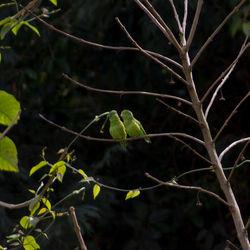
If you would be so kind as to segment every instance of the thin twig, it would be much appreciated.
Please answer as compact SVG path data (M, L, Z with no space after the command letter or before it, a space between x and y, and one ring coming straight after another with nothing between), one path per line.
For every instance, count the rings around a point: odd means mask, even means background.
M125 95L142 95L155 96L165 98L174 99L189 105L190 105L191 107L192 103L182 98L175 96L163 94L156 93L143 91L121 91L111 90L101 89L90 87L73 79L66 74L63 74L63 77L80 86L86 89L97 92L112 94Z
M165 102L158 98L156 98L157 101L161 103L167 107L171 109L179 114L184 115L182 116L186 117L199 124L199 121L193 117L187 114L186 114L183 112L171 106Z
M237 63L239 59L248 48L250 46L250 42L246 44L246 43L248 39L248 37L246 37L236 58L226 69L226 70L222 72L220 76L214 81L204 95L201 99L202 104L217 83L221 80L232 67Z
M243 138L239 140L235 141L232 143L221 152L219 156L219 160L221 161L225 154L232 148L240 143L242 143L246 141L249 141L250 139L250 137L245 137L247 138Z
M242 5L243 5L246 0L242 0L226 17L222 22L210 36L204 44L200 49L194 58L191 63L191 67L193 67L196 62L205 49L208 45L222 28L228 21L233 15L233 14L237 12Z
M143 139L147 137L153 138L154 137L160 137L165 136L169 137L178 136L187 138L199 143L199 144L204 145L204 142L201 140L195 137L185 133L174 132L172 133L164 133L152 134L148 134L144 136L141 136L124 139L113 139L99 138L87 136L80 134L63 126L61 126L46 118L43 115L39 114L40 119L41 118L50 124L61 129L62 130L67 132L78 136L85 139L93 141L112 142L130 141Z
M245 151L247 147L250 142L250 140L248 140L242 149L237 158L235 162L231 171L227 180L228 183L230 183L230 181L235 170L239 162L242 158Z
M150 10L150 11L138 0L134 0L136 3L145 13L151 20L163 33L174 46L175 46L179 53L182 53L182 49L171 30L165 23L162 19L160 15L158 13L148 1L145 1L147 5L147 6Z
M234 68L236 65L235 63L230 70L228 72L221 82L215 90L211 99L209 103L205 112L205 117L207 118L209 111L212 106L217 95L219 91L225 83L228 78L232 72Z
M0 141L8 132L15 124L15 123L20 115L21 113L21 109L20 109L17 114L8 127L4 130L2 134L0 134Z
M188 148L195 154L200 157L200 158L204 160L210 164L212 164L212 162L205 157L199 153L188 144L182 140L177 137L173 136L172 136L175 140L180 142L186 146Z
M125 33L130 40L134 45L136 47L145 55L152 59L153 60L175 76L175 77L181 81L186 85L187 85L188 87L189 83L177 73L171 68L169 67L157 58L153 56L147 52L134 40L125 27L121 22L118 17L116 17L116 21L117 21L121 28Z
M230 120L237 111L237 110L240 106L250 95L250 90L241 100L233 110L225 121L223 125L222 125L220 129L216 135L213 140L215 142L219 136L222 132L223 130L226 126Z
M230 241L228 240L226 240L227 243L233 247L235 248L233 249L240 250L240 248L239 248L234 244Z
M194 36L198 23L199 19L202 6L203 2L203 0L198 0L198 1L195 14L191 28L187 42L186 47L186 51L188 51L193 40Z
M139 48L120 46L111 46L97 43L86 40L75 36L65 32L59 29L48 23L38 16L36 15L32 12L28 10L27 11L29 12L40 22L46 26L50 29L71 39L81 43L96 47L104 49L115 50L120 50L118 51L126 50L135 51L139 51ZM182 65L181 65L173 60L158 53L152 51L146 50L144 50L148 53L156 57L171 63L178 67L178 68L182 69Z
M184 0L184 11L182 25L183 36L185 37L186 30L186 26L188 13L188 0Z
M69 209L72 217L74 228L76 234L82 250L87 250L87 248L81 233L81 229L78 223L77 218L75 213L75 209L72 205Z
M179 16L176 10L175 6L173 2L173 0L169 0L170 3L172 7L174 14L177 25L180 33L183 34L183 30L180 22Z
M205 193L215 198L224 204L228 206L230 206L230 204L223 199L218 195L217 194L207 190L200 187L194 186L187 186L178 184L172 181L173 182L164 182L152 176L148 173L145 173L145 176L160 184L171 187L179 188L180 189L197 190L197 191Z

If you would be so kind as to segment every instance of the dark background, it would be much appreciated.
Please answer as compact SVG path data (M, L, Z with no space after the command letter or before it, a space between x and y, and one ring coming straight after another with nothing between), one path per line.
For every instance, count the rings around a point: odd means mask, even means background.
M1 46L12 46L7 50L2 50L2 62L0 66L0 89L13 94L21 102L22 114L19 123L7 135L15 141L18 150L19 174L0 172L0 200L12 203L22 202L33 197L27 189L37 189L43 170L28 178L29 169L41 161L41 150L46 147L46 157L52 164L58 160L57 151L69 144L74 137L38 118L39 112L54 121L78 132L98 114L115 109L120 113L125 108L130 109L141 122L148 133L185 132L200 138L200 133L197 125L168 109L151 96L129 95L122 96L91 92L77 86L61 77L63 72L80 81L97 88L113 90L132 90L149 91L177 95L183 98L188 98L184 85L148 58L138 52L105 50L78 43L50 30L38 22L32 22L40 31L41 37L23 27L16 37L11 33L1 42ZM63 202L58 208L58 212L66 212L71 205L75 206L78 219L87 245L89 249L139 249L148 250L171 249L225 249L226 239L238 245L235 229L228 209L220 202L204 194L198 195L203 206L197 206L197 192L180 190L161 187L145 192L135 199L124 201L126 193L103 189L95 201L92 196L92 184L86 186L86 193L83 201L79 195ZM88 141L80 138L73 146L77 160L72 165L82 169L90 176L97 178L103 183L111 186L128 189L151 186L155 184L143 175L146 171L163 180L170 180L175 176L192 169L210 166L201 160L186 147L170 138L153 138L150 145L141 140L130 142L125 153L117 143ZM175 50L133 1L115 1L109 0L97 1L65 0L59 2L60 12L47 19L48 22L69 33L88 40L108 45L131 46L130 42L114 19L117 15L136 41L145 48L178 60L178 55ZM240 26L248 19L249 7L246 3L215 38L197 62L194 69L194 77L199 95L203 95L211 84L232 61L236 56L245 37ZM214 136L232 110L249 90L250 86L249 63L249 54L245 53L229 79L223 88L224 101L217 98L209 116L211 130ZM204 2L199 23L190 54L192 58L201 46L238 1L211 1ZM55 223L47 232L49 239L37 240L42 249L72 249L78 245L70 216L58 217ZM245 101L217 141L218 152L235 140L249 135L249 101ZM249 167L246 165L235 172L232 184L245 222L248 218L250 194L249 189ZM13 228L19 221L21 217L28 214L28 209L12 210L0 208L0 240L4 245L6 235L11 234ZM223 197L214 174L210 172L193 173L180 180L180 184L201 186L217 193ZM80 177L68 170L62 183L57 183L53 186L55 191L50 198L51 202L55 203L77 188L85 184L79 183ZM154 0L153 4L170 27L176 31L175 21L170 6L167 1ZM104 134L98 133L104 119L85 131L87 135L110 138L107 125ZM243 145L240 145L226 155L223 162L225 167L231 167ZM12 7L0 9L1 19L16 12ZM196 8L195 3L190 3L188 23L189 28ZM181 17L183 1L175 1ZM193 111L183 104L180 109L192 115ZM43 6L50 10L54 8L49 1L44 1ZM166 99L167 104L177 107L177 101ZM203 149L192 143L197 151L206 155ZM236 22L241 23L235 34ZM244 156L249 159L249 149Z

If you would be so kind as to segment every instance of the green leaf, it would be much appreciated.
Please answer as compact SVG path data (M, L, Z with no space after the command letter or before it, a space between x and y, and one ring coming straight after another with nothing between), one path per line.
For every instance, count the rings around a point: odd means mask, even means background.
M18 165L17 167L18 162L17 155L17 151L16 147L14 143L11 139L6 136L0 140L0 170L7 171L18 172Z
M10 31L13 26L14 25L10 22L6 22L8 23L5 23L1 29L0 34L0 39L3 40L8 32Z
M46 161L42 161L36 165L35 166L31 168L29 175L30 176L38 170L43 167L47 165L47 162Z
M57 6L57 0L50 0L50 2L56 6Z
M11 30L15 36L16 36L19 30L22 26L24 23L25 22L19 22L21 23L17 23Z
M11 20L11 17L8 17L0 21L0 26L4 25L5 24Z
M29 205L29 211L32 213L29 215L34 215L34 214L36 211L40 206L40 202L41 198L38 196L36 196Z
M51 210L51 204L49 200L45 198L42 198L42 201L46 207L47 207L50 212Z
M23 248L26 250L33 250L40 249L40 247L36 242L34 237L29 235L25 237L23 243Z
M56 163L51 167L49 174L50 172L50 174L53 173L55 170L57 174L57 178L61 183L66 170L65 162L64 161L60 161Z
M25 216L21 218L20 222L19 222L21 226L25 229L27 229L31 227L32 227L32 225L29 221L28 218L30 217L27 216Z
M98 195L100 191L100 186L96 184L95 184L93 188L93 198L95 199Z
M4 91L0 91L0 124L7 125L7 126L11 124L12 120L13 121L20 109L20 104L13 95L11 95ZM16 124L19 118L18 118L15 123Z
M41 208L37 214L38 215L40 215L46 212L47 212L47 208Z
M136 189L137 190L130 190L127 194L125 200L132 198L134 198L140 194L140 190Z
M40 34L37 28L29 23L25 21L22 22L22 23L27 26L32 30L39 36L40 36Z

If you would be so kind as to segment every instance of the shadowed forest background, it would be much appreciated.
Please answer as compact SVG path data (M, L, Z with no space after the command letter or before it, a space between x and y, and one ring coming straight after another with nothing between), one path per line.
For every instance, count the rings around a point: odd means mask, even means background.
M130 109L141 122L148 133L188 132L199 138L200 133L196 125L163 105L150 96L130 95L119 96L88 91L64 79L61 73L65 73L77 80L93 87L111 90L137 90L169 94L187 98L188 94L181 83L158 65L138 52L132 51L114 51L101 49L78 43L50 30L36 20L33 24L39 29L41 37L24 27L17 37L10 33L0 46L11 46L11 49L2 51L2 61L0 65L0 89L12 94L20 101L22 109L20 121L7 135L15 141L18 151L20 173L0 172L0 200L12 203L22 202L32 197L28 189L36 189L42 173L37 173L29 177L29 170L41 160L41 150L46 147L46 157L52 163L57 161L58 157L57 151L70 143L74 136L50 125L38 117L40 113L59 124L78 132L97 115L115 109L120 113L124 109ZM204 194L200 194L201 206L197 206L197 192L160 187L147 192L143 192L137 198L125 201L125 194L102 188L98 197L93 201L92 184L86 186L85 197L75 196L60 205L59 212L65 212L74 204L83 235L89 249L111 250L116 249L128 250L203 249L225 249L226 239L237 242L232 219L227 208L216 200ZM78 139L73 146L77 158L73 165L84 170L89 176L93 176L108 185L128 189L151 186L155 184L143 175L146 171L162 180L169 180L185 171L209 166L180 143L167 137L156 137L150 145L141 140L129 142L127 152L123 151L119 143L99 142ZM47 21L61 30L84 39L108 45L123 46L131 46L130 42L115 20L117 15L136 41L144 48L166 55L173 59L177 58L176 51L138 7L131 1L122 1L62 0L58 2L61 11L51 16ZM208 87L235 58L245 37L241 29L235 32L237 22L249 17L249 4L245 4L242 8L219 33L205 51L195 66L194 74L199 94L205 93ZM210 113L211 131L216 133L225 119L250 88L249 53L245 53L234 71L222 90L222 97L217 99ZM205 1L191 51L196 52L238 1L230 0L221 1ZM65 216L56 219L55 224L47 233L50 240L43 239L40 243L41 249L74 249L78 244L70 216ZM216 143L222 147L240 137L249 136L250 129L249 110L249 99L243 103ZM244 219L248 218L250 197L249 180L249 165L235 171L232 185ZM222 195L213 172L199 172L181 179L181 184L201 186ZM14 226L28 209L8 210L0 207L0 242L9 234ZM68 170L62 183L55 183L51 201L56 202L75 189L81 187L80 178ZM175 21L168 1L155 0L151 2L171 27L175 27ZM104 135L99 132L103 122L102 120L89 128L84 134L96 137L110 138L107 123ZM224 157L224 165L231 167L241 149L240 145ZM1 19L11 14L11 8L0 9ZM190 1L189 23L194 14L196 5ZM167 99L167 103L177 107L176 100ZM47 0L42 4L49 9L54 8ZM181 10L184 1L178 0L177 7ZM245 158L250 158L250 149L245 152ZM186 113L192 112L185 107Z

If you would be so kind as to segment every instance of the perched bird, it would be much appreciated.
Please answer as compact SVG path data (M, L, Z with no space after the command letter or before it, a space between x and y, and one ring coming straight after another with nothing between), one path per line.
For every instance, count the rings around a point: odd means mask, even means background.
M132 112L128 110L124 110L121 112L121 116L123 120L127 134L132 137L134 137L146 135L146 133L143 127L140 122L136 119L134 117ZM149 137L145 137L145 139L144 139L147 143L151 143L151 141Z
M118 115L117 111L113 110L111 112L110 110L108 117L109 117L110 125L109 132L113 139L126 139L127 137L127 135L124 124L123 123L120 119ZM126 150L126 142L124 141L125 142L120 142L121 146Z

